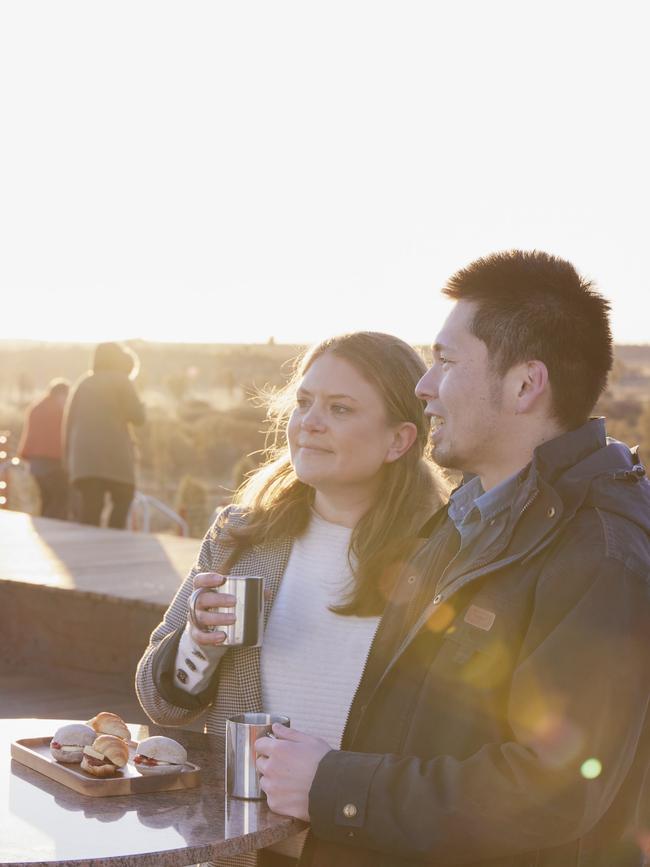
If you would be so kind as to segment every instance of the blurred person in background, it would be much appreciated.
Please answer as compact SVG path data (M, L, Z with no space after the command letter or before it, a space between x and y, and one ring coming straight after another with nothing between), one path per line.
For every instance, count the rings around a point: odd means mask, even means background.
M68 497L68 483L62 460L63 451L62 436L62 424L65 404L70 388L69 383L63 379L55 379L50 382L48 393L42 398L28 408L17 452L18 456L28 462L31 473L38 484L41 500L41 513L43 517L67 519Z
M425 456L429 427L414 387L427 368L418 353L400 339L383 333L360 332L329 339L305 354L292 379L273 403L276 438L266 463L246 480L233 503L222 511L206 535L196 563L154 633L138 667L135 686L143 709L156 724L184 726L207 710L206 731L224 736L226 718L239 712L273 710L289 715L293 726L317 733L335 748L339 747L348 711L388 594L396 581L407 581L400 568L417 544L418 529L445 498L446 486ZM222 647L225 635L218 627L234 622L231 613L210 611L213 607L232 605L233 597L219 593L219 586L229 572L262 576L265 580L265 634L262 648ZM296 863L305 837L299 835L267 852L218 861L220 865ZM201 630L188 622L188 600L194 588L207 588L195 607Z
M142 425L145 420L145 409L137 394L133 384L139 369L138 356L129 348L113 341L96 346L92 370L85 374L73 389L66 410L64 424L65 454L66 467L76 500L75 516L81 523L99 526L106 494L110 495L111 505L108 527L124 529L135 489L135 461L134 446L130 425Z

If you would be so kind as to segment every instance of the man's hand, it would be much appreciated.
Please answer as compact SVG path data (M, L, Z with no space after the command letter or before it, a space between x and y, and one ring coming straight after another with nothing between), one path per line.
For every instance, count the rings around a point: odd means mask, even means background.
M254 742L257 755L256 766L261 775L261 787L266 794L269 806L274 812L295 817L304 821L309 821L308 801L309 793L319 762L332 749L326 741L286 727L277 723L273 727L274 737L263 737Z

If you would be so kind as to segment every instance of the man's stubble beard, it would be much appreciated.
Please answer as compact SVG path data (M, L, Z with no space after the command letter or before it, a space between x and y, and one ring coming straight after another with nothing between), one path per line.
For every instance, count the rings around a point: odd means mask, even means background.
M431 458L435 464L443 468L462 471L462 468L458 466L458 459L454 457L453 451L450 450L446 456L443 450L432 446L431 451Z

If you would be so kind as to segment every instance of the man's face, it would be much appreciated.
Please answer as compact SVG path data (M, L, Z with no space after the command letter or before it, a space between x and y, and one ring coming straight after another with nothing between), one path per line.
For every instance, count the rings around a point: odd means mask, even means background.
M487 345L471 333L470 327L477 306L473 302L458 301L452 310L435 341L433 365L424 375L416 386L416 395L426 403L425 411L432 421L431 440L434 460L441 466L489 476L502 457L507 438L509 414L503 408L503 380L489 369Z

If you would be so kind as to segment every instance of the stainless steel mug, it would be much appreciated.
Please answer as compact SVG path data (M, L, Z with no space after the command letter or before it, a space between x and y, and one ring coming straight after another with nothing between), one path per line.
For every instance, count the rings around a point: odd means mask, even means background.
M250 712L229 717L226 722L226 792L233 797L245 799L263 799L265 795L260 786L260 776L256 767L255 741L262 736L272 736L272 724L277 723L290 727L290 720L286 715Z
M190 620L198 629L203 629L196 619L195 604L201 593L211 590L215 592L234 595L236 601L234 608L222 608L214 609L226 613L235 613L235 622L228 625L211 627L203 631L213 631L220 630L226 633L225 646L238 646L259 647L262 643L264 624L263 614L264 610L263 578L259 576L250 576L228 575L223 585L213 588L197 588L191 595L188 603Z

